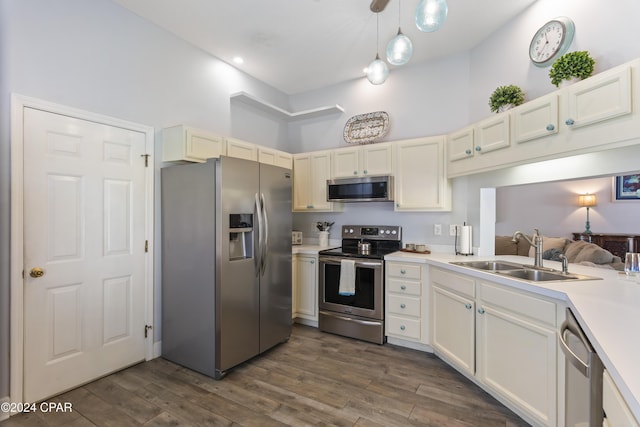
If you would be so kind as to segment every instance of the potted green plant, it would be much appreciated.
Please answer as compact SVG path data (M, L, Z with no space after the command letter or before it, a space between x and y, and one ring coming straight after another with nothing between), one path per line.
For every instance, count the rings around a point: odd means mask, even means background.
M521 88L515 85L506 85L504 86L500 86L496 88L490 97L489 104L492 112L501 112L513 106L523 104L525 95Z
M582 80L588 78L593 74L595 62L591 57L587 51L577 51L567 53L557 59L553 64L549 72L549 76L551 79L551 83L558 87L561 82L575 78Z

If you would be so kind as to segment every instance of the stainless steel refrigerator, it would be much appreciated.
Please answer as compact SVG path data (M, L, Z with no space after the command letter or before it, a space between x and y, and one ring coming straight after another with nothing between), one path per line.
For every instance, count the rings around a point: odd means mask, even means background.
M222 157L205 163L172 166L161 169L162 240L162 357L217 379L222 378L229 369L289 339L292 324L291 301L291 170L236 158Z

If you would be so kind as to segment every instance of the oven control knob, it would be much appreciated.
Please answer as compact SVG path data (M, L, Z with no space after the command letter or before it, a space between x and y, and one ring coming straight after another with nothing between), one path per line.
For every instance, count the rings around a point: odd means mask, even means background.
M386 234L390 234L390 230L386 230L385 232Z
M346 232L348 233L352 233L355 231L352 229L350 229Z
M392 230L391 234L394 235L398 234L397 233L397 231L396 230Z

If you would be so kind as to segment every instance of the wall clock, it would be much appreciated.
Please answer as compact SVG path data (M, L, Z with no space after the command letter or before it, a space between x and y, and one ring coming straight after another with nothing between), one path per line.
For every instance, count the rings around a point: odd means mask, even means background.
M559 57L566 53L573 39L575 30L575 26L572 20L566 17L557 17L543 25L535 34L531 41L529 49L529 55L531 60L536 66L543 67L549 66Z

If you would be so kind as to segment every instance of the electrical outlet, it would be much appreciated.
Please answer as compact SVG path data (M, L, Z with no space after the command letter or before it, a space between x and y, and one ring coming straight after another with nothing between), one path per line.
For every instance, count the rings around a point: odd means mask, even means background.
M460 234L460 225L455 224L451 224L450 226L449 233L450 236L455 236Z
M434 235L438 236L442 235L442 228L441 224L434 224Z

